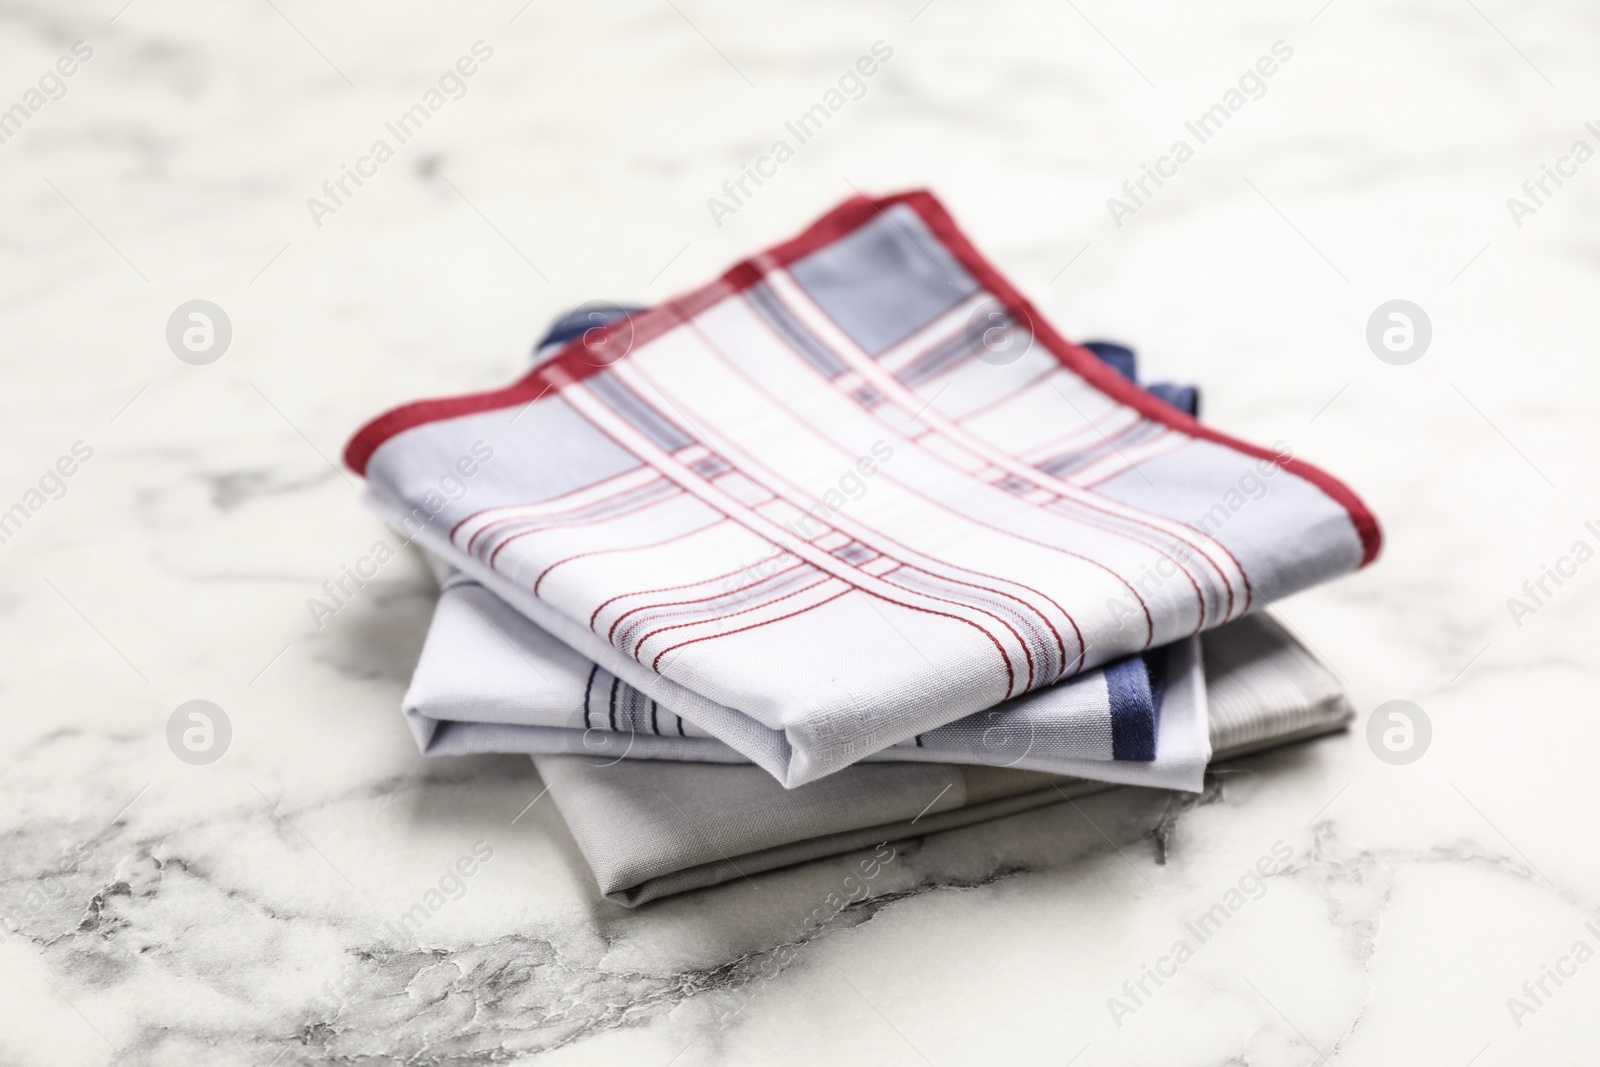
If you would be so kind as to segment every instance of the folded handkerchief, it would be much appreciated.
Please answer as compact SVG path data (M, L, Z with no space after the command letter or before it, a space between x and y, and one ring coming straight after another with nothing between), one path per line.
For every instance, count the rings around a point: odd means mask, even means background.
M743 754L791 787L842 769L870 754L1116 658L1187 637L1374 558L1380 537L1371 513L1337 480L1286 455L1244 444L1203 426L1146 393L1058 334L976 251L929 194L850 200L795 239L743 263L700 291L577 337L515 384L494 392L409 405L382 416L356 434L345 455L398 525L575 651Z
M543 633L477 582L434 561L442 579L441 596L403 709L421 750L430 756L487 752L574 753L603 757L748 763L744 756ZM1208 754L1202 697L1193 648L1172 661L1158 648L1075 676L875 753L870 760L929 761L1016 767L1113 781L1199 790ZM535 358L548 357L565 341L639 310L599 301L560 317L536 347ZM1136 353L1129 347L1108 342L1087 342L1084 346L1131 381L1137 381ZM1198 412L1196 389L1156 384L1147 388L1193 416ZM1178 705L1158 721L1169 672L1175 677ZM1106 761L1133 761L1142 767L1107 767Z
M747 757L555 640L476 582L455 571L446 578L424 648L402 706L420 749L427 755L459 755L484 752L575 753L601 760L630 758L748 764ZM1198 791L1209 755L1204 694L1195 638L1084 673L868 755L867 760L928 761L1013 767L1127 783Z
M534 756L534 762L604 895L627 906L809 860L980 822L1108 788L1105 783L1013 770L941 764L862 764L803 787L786 791L755 767L606 759L570 756ZM1205 685L1212 706L1211 741L1218 758L1228 758L1341 729L1353 715L1336 678L1268 616L1255 614L1204 635Z

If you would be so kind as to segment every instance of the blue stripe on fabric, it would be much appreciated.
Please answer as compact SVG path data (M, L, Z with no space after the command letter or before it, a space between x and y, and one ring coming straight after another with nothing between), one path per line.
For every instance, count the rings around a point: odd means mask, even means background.
M1129 381L1137 384L1136 357L1133 349L1117 343L1100 340L1085 341L1082 346Z
M1168 656L1168 646L1163 646L1141 653L1146 667L1152 700L1154 721L1158 731L1164 699Z
M622 318L645 311L644 307L632 305L616 305L603 302L593 306L585 306L569 311L554 322L547 333L534 347L535 352L549 345L565 343L581 335L590 329L607 325Z
M1199 393L1197 387L1165 383L1153 383L1145 387L1147 392L1192 417L1198 417L1199 409Z
M1159 648L1125 658L1103 668L1108 689L1114 760L1149 762L1155 759L1157 734L1164 695L1166 650ZM577 309L556 322L536 349L577 337L585 330L642 310L631 306L610 305ZM1138 383L1136 354L1132 348L1112 341L1087 341L1082 346L1131 382ZM1144 387L1151 395L1192 416L1198 416L1199 396L1196 387L1159 383ZM764 292L751 292L752 303L781 329L792 326L780 305ZM830 372L831 353L810 353L802 345L801 352L824 361L819 369L832 378L843 366ZM611 730L616 730L617 680L613 679L608 708ZM593 668L585 689L585 726L589 725L589 694L598 668ZM655 720L656 708L652 700L651 713L652 729L660 732ZM676 717L678 734L685 736L682 717Z
M1119 343L1101 340L1084 341L1082 346L1129 381L1138 384L1136 350ZM1199 390L1193 386L1159 382L1143 386L1147 392L1171 406L1193 417L1199 417Z
M1152 762L1156 755L1156 709L1150 683L1150 671L1143 656L1130 656L1103 667L1109 697L1113 758L1118 761Z
M599 669L598 664L593 664L586 683L584 697L584 725L586 730L590 728L590 698L593 682Z
M1165 687L1166 649L1156 648L1105 667L1111 710L1114 759L1121 761L1150 761L1154 759ZM1128 346L1106 341L1089 341L1082 345L1132 383L1138 384L1136 353ZM1150 394L1191 416L1198 416L1199 395L1196 387L1161 383L1144 386Z

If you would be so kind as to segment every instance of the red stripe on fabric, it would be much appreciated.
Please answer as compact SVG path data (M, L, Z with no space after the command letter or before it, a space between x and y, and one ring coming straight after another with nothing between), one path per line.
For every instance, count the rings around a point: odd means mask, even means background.
M962 515L970 522L1078 559L1104 571L1125 586L1140 604L1147 621L1147 639L1144 647L1148 648L1153 638L1153 618L1144 599L1130 582L1115 570L1103 562L1062 547L1035 540L1018 533L1000 528L971 515ZM732 360L699 328L691 324L691 328L710 352L782 410L790 411L799 424L813 430L822 440L844 454L849 454L817 431L760 382L753 378ZM1093 524L1087 519L1074 515L1065 517L1084 526L1099 529L1114 537L1120 537L1147 548L1152 548L1175 565L1184 574L1195 591L1201 619L1205 616L1204 596L1191 574L1177 561L1159 549L1123 530L1102 524ZM1079 664L1086 656L1086 648L1079 628L1071 614L1048 595L1023 583L952 564L945 564L953 568L1019 586L1042 597L1061 611L1073 628L1080 646ZM888 479L907 491L947 511L957 513L949 505L890 475ZM757 308L751 308L752 318L772 335L778 343L793 350L792 345L766 321ZM935 431L927 429L907 438L914 442ZM646 372L633 367L634 372L651 381L659 391L660 387ZM904 548L910 548L879 531L875 531L881 537ZM891 425L889 431L904 437L908 436ZM1055 632L1054 626L1040 613L1047 625ZM1064 647L1061 657L1065 665ZM1029 605L1030 610L1038 610Z
M605 523L665 504L676 502L680 493L674 493L603 515L592 518L565 522L548 526L538 526L533 529L520 531L505 538L489 552L487 562L492 567L500 551L513 542L527 536L543 532L566 531ZM477 537L476 532L473 539L469 539L468 552L472 552L471 541Z
M730 519L725 514L707 525L686 531L662 541L644 545L624 546L581 553L558 560L547 567L539 574L532 588L533 595L537 596L539 588L546 576L556 567L579 559L602 555L642 550L660 547L708 530Z
M659 476L654 480L598 498L590 502L547 512L529 511L529 506L509 506L524 513L491 519L473 533L464 547L468 553L472 553L477 539L496 527L507 523L530 522L595 510L615 503L629 496L642 493L663 481ZM450 538L452 545L462 525L489 511L508 509L505 504L478 510L452 527ZM586 486L580 493L596 487Z
M754 564L746 564L719 575L670 586L638 591L632 591L615 595L602 602L593 612L588 626L593 630L599 614L604 608L619 599L632 596L642 596L691 588L727 578L750 569ZM781 549L772 556L765 557L757 562L764 562L781 554L793 554Z
M798 424L808 429L825 445L848 456L848 452L802 418L760 382L754 379L725 354L697 325L689 324L707 350L737 375L745 379L751 387L767 397L778 409L792 415ZM1019 615L1034 614L1047 627L1056 642L1062 666L1062 677L1068 669L1062 638L1058 630L1044 612L1016 595L948 576L938 575L939 579L986 590L1002 598L1013 600L1023 608ZM1086 657L1086 647L1079 628L1071 614L1052 598L1046 594L1023 583L978 571L944 560L937 560L938 565L977 576L1005 582L1023 588L1047 601L1062 613L1072 627L1080 647L1079 663ZM922 555L926 554L857 519L852 519L854 525L870 531L872 536L903 549ZM1030 689L1034 670L1030 651L1026 642L1004 621L985 609L962 604L995 618L1008 628L1018 640L1028 658L1030 678ZM751 462L759 464L766 470L770 479L785 483L797 491L798 495L805 496L804 491L752 455ZM757 309L752 309L753 316L778 342L793 351L793 347L761 317ZM664 396L666 395L659 382L641 368L633 367L631 371L643 379ZM825 520L812 519L842 534L857 539L853 534ZM958 603L922 591L907 589L918 594L951 603ZM933 500L916 490L906 487L908 491L927 499ZM917 570L927 570L922 566L917 564ZM953 510L942 504L945 510ZM930 560L936 557L928 556Z
M1026 468L1027 473L1015 475L1033 481L1042 476L1067 486L1067 491L1056 490L1059 502L1088 510L1102 513L1119 522L1146 527L1156 532L1165 534L1156 520L1167 522L1176 527L1187 529L1185 524L1139 507L1118 502L1122 506L1137 513L1132 516L1119 515L1114 510L1099 503L1094 499L1079 499L1071 494L1076 491L1084 493L1091 497L1096 496L1068 481L1057 477L1013 456L1004 449L994 445L976 434L970 434L985 446L1004 457L1015 460L1018 465ZM1190 634L1199 633L1204 627L1207 614L1207 608L1205 594L1188 570L1177 560L1167 557L1182 571L1195 591L1198 618L1196 627ZM1232 596L1231 580L1214 559L1210 558L1198 544L1188 546L1199 549L1199 556L1220 578L1228 592L1228 603L1231 612ZM809 295L804 293L796 283L791 282L794 288L800 291L801 298L812 304L818 314L829 321L837 331L848 340L848 333L833 317L827 310L811 301ZM944 438L975 457L996 466L995 461L982 456L977 449L961 441L951 434L943 434ZM769 287L780 304L785 302L786 298L779 287ZM1247 591L1249 587L1248 577L1235 558L1233 561L1246 585ZM789 310L801 324L805 325L801 314L791 306ZM915 392L902 384L896 383L902 389L913 396L920 398ZM1110 526L1102 522L1099 528L1111 531ZM895 403L886 396L885 403ZM929 432L939 432L930 426ZM1216 543L1226 552L1226 547ZM1140 545L1148 543L1139 540ZM840 356L841 361L848 357ZM1232 558L1232 553L1226 553ZM1146 518L1139 516L1151 516Z
M1009 677L1005 700L1011 696L1015 687L1015 676L1008 656L996 637L984 628L969 620L943 612L904 603L851 585L849 588L819 603L784 616L756 623L731 631L691 639L663 650L654 657L650 668L659 674L659 662L662 657L677 648L700 642L729 636L776 623L821 607L853 591L899 606L972 626L989 639L1000 655Z
M636 613L704 603L735 596L757 588L803 567L812 566L800 559L795 564L764 578L760 581L732 592L726 590L714 593L709 596L677 601L647 603L631 609L617 616L608 630L607 640L615 644L616 630L623 620ZM751 592L750 596L756 596L761 594Z
M630 655L637 660L643 644L659 633L691 626L704 625L755 612L800 595L837 578L819 571L820 576L817 580L765 603L720 616L664 625L648 631L636 640Z
M947 617L970 626L982 633L994 644L996 648L1000 653L1006 667L1008 678L1008 686L1006 696L1008 698L1012 695L1015 685L1015 674L1008 655L998 640L992 633L982 626L972 620L925 608L910 604L903 604L899 601L881 594L864 589L857 585L849 579L840 574L834 573L834 577L849 584L851 588L857 589L867 595L873 596L890 603L894 603L912 610L922 611L934 615ZM724 517L722 521L733 521L747 530L759 538L776 547L782 547L765 535L759 532L748 522L739 519L735 519L734 516L725 510L718 504L714 504L707 501L701 501L709 507L722 513ZM575 412L581 416L600 432L605 435L619 447L637 456L643 461L649 462L648 458L635 450L630 448L623 442L616 437L610 430L605 427L600 425L587 415L581 411L574 408ZM752 514L760 514L742 504L737 504L740 508ZM619 549L605 550L595 553L586 553L582 555L602 554L605 552L618 551L622 551ZM542 582L544 574L541 574L538 580L535 584L534 592L537 596L538 582ZM715 490L715 486L701 477L701 481L713 490ZM552 568L547 568L546 573L555 566L562 562L567 562L567 560L562 560L557 563L552 565ZM665 471L661 471L664 477L670 477ZM655 662L659 662L660 655L658 655ZM695 640L705 640L711 638L703 638ZM611 417L616 417L614 411ZM652 670L655 669L653 661ZM653 546L640 546L643 547L655 547ZM815 562L811 565L816 566ZM681 426L679 431L682 432ZM696 499L700 499L697 495ZM819 567L819 570L824 569Z
M989 402L967 412L958 418L951 419L955 424L964 426L967 420L981 416L1031 390L1040 383L1045 381L1059 370L1053 365L1020 386ZM913 385L901 384L914 392L927 387L928 382L924 381ZM965 361L959 359L952 361L952 368L968 365Z
M1007 630L1016 641L1023 652L1028 670L1028 678L1025 689L1032 690L1035 673L1035 665L1029 644L1007 620L989 609L980 605L962 602L897 583L893 583L904 589L907 593L940 602L949 604L972 611L992 619ZM643 396L635 389L631 388L628 382L617 376L614 384L618 388L627 390L630 400L634 403L639 405L664 422L677 428L679 432L692 439L698 439L694 434L692 426L681 425L679 421L661 410L647 398ZM647 382L659 393L664 397L668 396L655 379L641 369L630 367L630 370L640 378ZM709 347L716 349L713 344L695 324L689 322L688 327ZM711 441L699 440L700 445L704 447L713 455L720 455ZM846 537L852 536L826 520L821 520L825 526ZM632 655L637 659L639 649L647 638L657 631L652 631L636 643ZM756 605L750 608L737 611L726 617L732 617L756 610L765 605ZM664 627L660 629L675 629L682 626L693 625L697 623L682 623ZM789 593L769 603L775 603L797 594ZM1055 634L1055 629L1048 619L1044 618L1045 625ZM1039 614L1031 605L1027 605L1028 612ZM965 583L955 579L944 579L948 581L954 581L958 584L964 584L971 585L971 583ZM1061 644L1059 633L1054 635L1059 648ZM1009 663L1009 654L1006 652L1008 664L1008 674L1012 673ZM710 484L713 480L700 476L702 480ZM887 575L879 575L880 580L888 581ZM1061 648L1061 659L1065 660L1064 648ZM692 473L696 473L690 465L687 469ZM937 577L930 572L923 570L931 577ZM847 566L853 566L845 561L839 560ZM958 570L952 564L943 564ZM1082 647L1082 640L1080 635L1080 650ZM1005 596L995 591L997 596ZM1018 615L1024 615L1024 612L1019 611ZM1084 654L1080 651L1080 660ZM493 565L492 557L489 564ZM848 579L839 578L848 582ZM615 624L613 624L613 633L615 628ZM725 462L727 457L722 457ZM902 560L902 566L906 565ZM805 588L812 588L811 585ZM819 569L819 573L824 573ZM923 568L915 568L921 570Z
M821 607L853 591L863 591L851 586L821 602L806 607L786 615L750 624L735 630L691 639L664 649L654 657L651 666L653 672L660 674L659 666L661 658L678 648L705 641L725 637L774 624L804 614Z
M609 483L628 478L645 466L642 462L634 467L603 479L598 482L575 489L550 499L529 504L491 505L474 511L457 522L450 530L449 539L453 545L462 526L489 512L515 509L526 511L533 509L535 515L540 514L536 509L594 490ZM648 481L634 487L621 489L596 499L596 503L610 500L629 492L636 491L650 485ZM577 504L548 514L568 513L594 505L589 504Z
M376 449L398 434L423 424L535 401L563 382L579 381L603 370L616 360L600 360L588 346L599 348L614 335L631 328L634 344L645 343L732 294L741 292L760 280L764 270L755 262L785 266L852 232L887 209L902 203L915 212L967 271L1014 314L1023 317L1033 333L1060 362L1106 395L1173 429L1271 462L1316 486L1347 512L1363 546L1362 567L1374 561L1382 548L1382 533L1375 517L1356 494L1336 478L1301 460L1286 458L1213 429L1151 396L1083 349L1057 333L1029 301L986 260L933 195L920 189L879 198L853 197L831 211L793 239L735 265L718 280L640 314L576 338L551 359L500 390L408 403L382 414L358 430L345 449L344 461L361 476Z
M981 602L966 602L939 595L907 585L902 581L894 581L893 576L903 569L923 574L931 578L939 577L920 567L907 564L903 565L880 576L883 580L910 593L940 602L979 612L997 621L1009 631L1023 650L1028 668L1028 680L1025 691L1032 691L1036 672L1029 644L1006 619L999 614L981 605ZM972 584L953 579L941 579L956 584L979 588ZM1036 610L1029 604L1028 611L1038 614ZM1061 659L1065 661L1064 648L1061 648ZM1061 678L1064 671L1055 677L1052 682ZM1056 640L1060 648L1060 639L1057 633ZM1018 616L1025 615L1023 611L1017 611ZM1045 619L1046 625L1050 625L1049 620ZM1081 650L1080 660L1084 657Z
M1361 499L1338 479L1303 461L1284 457L1211 428L1141 389L1083 348L1065 339L981 254L935 197L925 190L914 190L868 202L878 210L902 203L913 209L975 279L1014 313L1023 312L1032 332L1060 362L1108 396L1139 411L1146 417L1194 437L1217 443L1258 458L1271 460L1277 465L1314 485L1347 511L1363 545L1362 567L1375 560L1382 547L1382 534L1376 519Z
M1194 435L1229 443L1238 450L1282 463L1276 455L1204 428L1195 420L1134 384L1086 349L1065 340L1039 316L1037 310L988 263L959 229L940 204L925 192L914 192L886 199L905 203L922 217L924 222L962 263L982 286L1004 304L1013 317L1024 316L1034 336L1044 340L1046 347L1057 359L1106 395L1122 401L1154 421L1179 429L1167 416L1175 416L1206 432ZM1253 589L1247 571L1226 545L1215 538L1208 538L1233 562L1244 584L1245 612L1253 601ZM1231 617L1234 596L1231 580L1197 542L1200 558L1218 572L1227 591L1228 602L1223 621ZM1195 634L1203 627L1206 610L1204 594L1196 587L1200 615ZM1145 511L1182 529L1193 529L1189 523ZM1113 513L1089 501L1073 501L1079 505ZM1158 529L1155 523L1144 519L1123 519ZM1101 380L1083 372L1083 366L1090 367ZM923 200L937 217L923 211ZM1122 394L1104 386L1113 383ZM1130 396L1140 402L1132 403L1123 398ZM819 306L818 311L827 317L827 311ZM1043 329L1033 328L1036 320Z
M1038 467L1045 463L1058 458L1066 452L1080 452L1084 449L1067 445L1076 438L1091 434L1099 436L1104 440L1106 426L1128 409L1113 407L1091 420L1087 420L1085 425L1027 449L1027 455L1043 457L1036 462L1019 455L1020 459L1032 466ZM1144 420L1134 411L1129 426L1116 429L1113 431L1119 434ZM1061 372L1062 368L1053 365L1047 373L1053 375Z
M752 377L723 353L719 347L697 327L692 327L707 349L734 372L747 381L750 386L767 397L777 407L790 412L799 424L809 429L825 444L848 458L848 451L822 434L795 413L763 384ZM1026 541L1081 560L1105 571L1123 584L1141 605L1147 620L1147 648L1153 637L1153 620L1143 599L1130 583L1105 564L1070 550L1042 542L1005 530L972 516L962 516L975 524ZM1024 583L974 570L964 566L946 562L946 567L1018 586L1041 597L1062 613L1072 627L1080 647L1079 663L1086 657L1086 648L1079 628L1071 614L1049 595ZM889 475L888 480L945 511L958 514L947 502L941 501L904 482ZM752 317L767 329L780 343L793 348L752 308ZM1057 642L1061 644L1060 636L1046 615L1032 605L1027 605L1029 610L1037 613L1056 636ZM911 551L918 551L880 531L873 530L877 536L901 548ZM638 374L660 390L660 386L645 372L638 368L631 368ZM914 441L920 439L922 433L906 439ZM1061 649L1062 660L1065 664L1064 645ZM1108 531L1118 535L1121 531ZM878 472L883 473L881 465Z
M874 215L873 201L857 196L841 204L791 240L732 266L721 278L684 295L603 328L587 331L512 384L499 390L408 403L384 413L358 430L347 446L343 458L352 470L362 476L374 451L393 436L420 425L533 401L569 381L580 381L603 370L622 356L607 360L593 354L617 334L632 329L632 345L644 344L722 300L759 282L764 272L757 259L784 267L852 232Z
M1129 472L1144 463L1173 453L1187 447L1190 442L1181 435L1162 430L1158 437L1130 447L1127 451L1129 455L1119 456L1125 466L1108 474L1095 476L1093 480L1076 483L1093 490L1106 482ZM1082 470L1087 470L1109 459L1108 455L1102 455L1083 465L1081 470L1074 472L1074 476L1081 476ZM1193 523L1183 522L1186 527L1194 529ZM1148 454L1140 455L1141 450Z

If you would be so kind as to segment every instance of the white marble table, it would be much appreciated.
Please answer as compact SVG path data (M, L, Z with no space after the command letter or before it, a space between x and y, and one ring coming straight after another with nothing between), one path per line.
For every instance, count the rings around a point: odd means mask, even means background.
M426 5L22 3L5 8L0 108L22 103L0 148L4 382L0 509L24 508L0 549L0 703L8 744L0 779L0 1064L420 1063L747 1063L1472 1064L1593 1061L1600 967L1573 946L1599 947L1600 867L1590 815L1597 718L1594 598L1600 563L1561 562L1597 519L1594 288L1600 269L1600 164L1570 156L1595 111L1600 25L1583 5L1342 0L1226 10L1179 4L834 4ZM1416 701L1434 724L1431 748L1407 767L1377 760L1361 731L1242 762L1197 801L1127 791L906 844L870 902L789 943L848 863L818 863L631 911L604 903L524 759L421 760L396 711L435 593L421 564L401 556L319 629L305 603L379 532L334 458L359 422L399 400L502 383L553 312L596 296L653 300L696 284L851 193L930 186L1069 334L1134 341L1154 376L1201 382L1209 420L1249 439L1286 442L1357 486L1385 521L1389 544L1376 567L1283 604L1282 613L1343 675L1363 715L1391 698ZM865 88L729 215L706 206L878 40L894 50ZM1293 55L1118 226L1107 205L1281 39ZM1109 1009L1277 842L1293 858L1131 1013ZM413 949L396 950L384 927L480 841L494 853ZM1363 336L1372 310L1396 297L1420 304L1433 324L1431 348L1409 366L1380 362ZM192 766L167 747L168 717L192 698L219 704L233 727L224 759ZM220 360L191 366L168 350L167 317L193 298L224 308L233 336ZM386 129L481 40L492 52L404 145ZM1517 618L1506 604L1550 565L1570 573ZM330 201L344 164L370 175ZM1529 200L1544 163L1569 173Z

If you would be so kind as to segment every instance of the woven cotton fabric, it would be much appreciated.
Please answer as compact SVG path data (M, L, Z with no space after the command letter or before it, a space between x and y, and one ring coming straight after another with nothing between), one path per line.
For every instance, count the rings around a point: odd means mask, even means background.
M555 753L718 762L747 762L742 755L545 634L478 583L430 557L441 582L441 595L403 709L423 754L439 756L487 752ZM1132 780L1196 789L1200 779L1192 737L1205 731L1174 730L1189 708L1167 723L1168 746L1158 751L1156 731L1168 662L1160 648L1068 678L1049 687L886 748L868 759L947 760L954 763L1017 766L1097 777L1096 763L1109 759L1160 763L1137 772ZM566 342L645 309L597 300L560 316L534 350L534 362L553 357ZM1138 383L1137 354L1126 345L1093 340L1084 347L1131 382ZM1191 416L1198 415L1198 391L1192 387L1155 384L1145 388Z
M931 764L865 763L801 788L786 791L755 767L626 760L613 763L595 757L535 756L534 761L604 895L628 906L796 863L989 820L1109 788L1108 783L1008 769ZM1354 717L1335 676L1268 616L1254 615L1204 635L1205 687L1226 709L1210 720L1215 759L1225 759L1336 731Z
M346 453L395 522L569 648L795 787L875 753L1095 667L1226 623L1276 598L1358 567L1378 552L1377 525L1357 498L1333 478L1286 455L1228 439L1156 400L1062 337L979 255L933 198L921 193L847 203L796 239L741 264L704 290L577 337L507 390L398 408L363 429ZM472 467L475 477L460 495L439 492L444 475Z
M446 575L431 628L402 707L422 753L441 756L488 752L575 753L599 759L659 759L748 764L742 754L567 648L507 606L480 584L455 572ZM1171 653L1129 659L1080 675L868 755L867 760L930 761L1017 767L1183 789L1198 789L1206 757L1204 693L1198 678L1197 646L1188 638ZM1131 753L1132 742L1117 727L1119 718L1141 719L1153 710L1160 712L1145 752ZM1157 670L1155 686L1146 671Z

